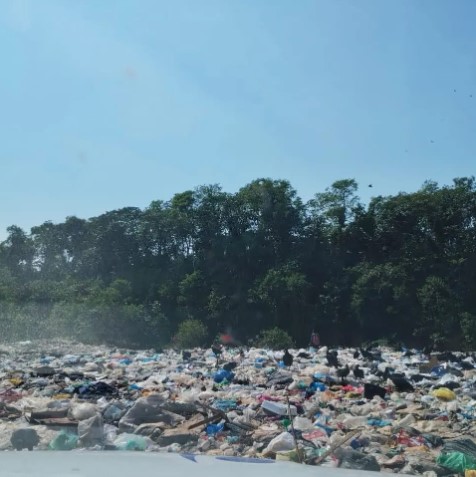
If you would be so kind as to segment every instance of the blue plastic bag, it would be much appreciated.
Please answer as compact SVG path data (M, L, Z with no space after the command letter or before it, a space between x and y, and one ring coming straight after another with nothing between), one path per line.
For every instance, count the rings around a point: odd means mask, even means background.
M224 424L222 423L219 424L210 424L206 427L206 431L207 435L214 435L224 430Z
M229 382L233 381L234 375L233 373L223 369L216 372L213 377L215 383L220 383L224 381L225 380Z
M311 384L310 387L313 391L324 391L326 390L326 386L323 383L319 382L316 381Z
M447 373L445 369L442 365L438 365L440 366L435 366L435 367L431 369L431 374L435 376L440 377L444 376Z
M388 420L376 419L369 418L367 421L367 424L371 426L380 427L384 427L388 426L392 424L392 422Z

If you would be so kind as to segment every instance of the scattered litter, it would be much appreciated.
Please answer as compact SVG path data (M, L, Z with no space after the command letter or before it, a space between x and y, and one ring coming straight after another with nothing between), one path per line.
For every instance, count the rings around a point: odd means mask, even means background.
M476 368L471 354L451 353L428 356L417 350L394 351L383 347L371 349L313 349L289 350L292 360L283 361L283 353L256 348L246 349L223 347L218 357L209 349L194 349L187 352L119 349L55 340L25 345L15 343L4 346L0 368L0 449L44 449L73 451L85 448L140 451L160 451L276 459L326 466L438 477L453 473L476 477L476 444L468 437L476 433Z

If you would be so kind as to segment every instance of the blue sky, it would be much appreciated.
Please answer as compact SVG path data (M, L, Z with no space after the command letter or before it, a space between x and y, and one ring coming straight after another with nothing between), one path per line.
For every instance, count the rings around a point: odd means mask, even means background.
M416 190L426 178L449 184L453 177L475 174L476 139L476 2L472 0L233 0L2 0L0 20L0 115L1 235L8 225L17 224L27 229L48 220L60 221L69 215L88 217L123 206L147 206L153 199L169 199L173 194L202 184L219 183L231 193L257 177L287 178L305 200L340 178L355 178L361 186L360 197Z

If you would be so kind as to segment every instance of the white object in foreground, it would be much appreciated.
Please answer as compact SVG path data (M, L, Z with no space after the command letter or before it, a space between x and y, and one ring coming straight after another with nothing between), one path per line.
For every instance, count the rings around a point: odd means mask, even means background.
M139 476L150 477L244 477L288 477L292 475L304 477L378 477L381 473L311 466L268 460L221 456L217 457L187 454L169 454L138 452L102 451L93 452L89 451L27 451L17 452L0 452L1 477L135 477Z

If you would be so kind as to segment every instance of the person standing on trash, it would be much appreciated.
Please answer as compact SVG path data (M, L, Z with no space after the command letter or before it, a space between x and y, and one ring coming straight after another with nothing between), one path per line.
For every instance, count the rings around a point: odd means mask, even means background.
M216 358L216 366L218 369L219 365L219 359L221 355L223 350L223 347L216 339L211 346L212 351Z
M320 338L318 334L313 330L311 334L310 341L310 347L314 348L316 351L320 346Z

